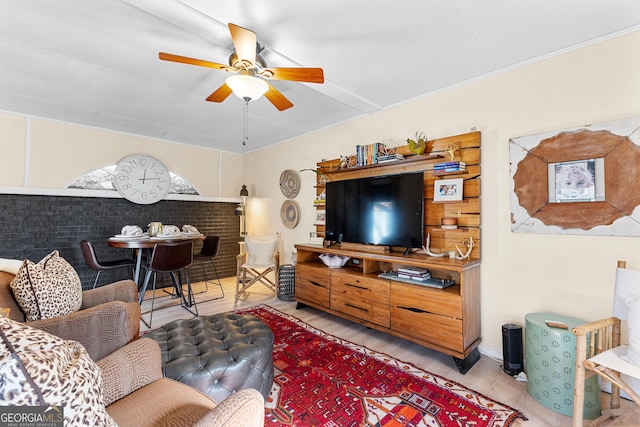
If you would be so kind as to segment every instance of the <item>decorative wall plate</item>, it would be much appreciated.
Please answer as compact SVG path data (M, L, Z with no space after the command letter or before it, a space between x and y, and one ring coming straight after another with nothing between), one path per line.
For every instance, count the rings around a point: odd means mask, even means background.
M301 181L299 173L295 170L291 169L287 169L282 172L280 176L280 187L281 191L285 197L290 198L295 198L299 193L301 185Z
M294 228L298 225L300 215L299 214L300 209L298 203L293 200L287 200L283 202L281 209L281 220L285 227L290 228Z

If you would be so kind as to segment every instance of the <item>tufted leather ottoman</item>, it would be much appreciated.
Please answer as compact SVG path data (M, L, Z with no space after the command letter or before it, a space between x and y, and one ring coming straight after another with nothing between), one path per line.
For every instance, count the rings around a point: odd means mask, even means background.
M259 391L266 399L271 389L273 381L273 350L274 336L271 330L260 320L254 316L225 313L208 316L200 316L189 319L173 321L144 335L157 341L161 349L163 375L167 377L180 381L202 391L218 402L222 402L226 397L239 390L247 388L253 388Z

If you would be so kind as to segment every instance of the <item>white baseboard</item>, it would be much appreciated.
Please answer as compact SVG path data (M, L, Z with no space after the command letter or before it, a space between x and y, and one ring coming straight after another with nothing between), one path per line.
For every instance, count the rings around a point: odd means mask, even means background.
M477 346L480 353L497 361L501 363L503 363L503 356L502 352L498 352L490 348L481 346Z

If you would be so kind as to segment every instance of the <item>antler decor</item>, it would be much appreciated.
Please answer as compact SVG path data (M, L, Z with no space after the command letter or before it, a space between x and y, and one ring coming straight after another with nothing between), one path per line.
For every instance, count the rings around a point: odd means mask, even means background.
M444 253L434 253L430 250L429 245L430 247L430 233L428 233L427 236L426 241L426 245L424 246L423 247L424 252L428 255L434 257L442 257L446 254Z
M459 255L454 256L455 259L462 260L469 258L471 252L475 244L471 236L469 238L469 242L468 246L469 246L468 250L464 255L460 249L456 244L456 248L459 254Z
M450 255L450 257L460 260L468 259L475 244L471 235L469 238L468 249L466 253L462 252L458 245L455 245L458 255ZM433 253L429 247L430 245L430 233L427 233L426 244L423 248L424 252L428 255L434 257L443 257L448 253L444 252L440 253ZM467 245L465 242L465 246Z
M448 152L452 161L453 161L455 156L455 152L459 149L459 146L456 144L452 144L447 146L446 146L444 151Z

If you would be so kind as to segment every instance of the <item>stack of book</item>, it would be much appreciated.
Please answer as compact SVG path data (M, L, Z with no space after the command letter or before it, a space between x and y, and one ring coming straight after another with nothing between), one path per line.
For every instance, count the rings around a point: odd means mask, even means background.
M356 145L356 166L361 167L359 166L373 165L378 163L379 157L383 151L386 146L382 143L374 143L366 145Z
M397 153L396 154L392 154L382 155L378 156L378 163L382 163L400 160L401 160L405 157L401 154Z
M460 172L464 172L466 169L466 163L462 161L450 161L452 162L447 162L434 164L433 174L440 174Z
M399 278L404 278L414 280L421 282L426 281L431 278L431 274L427 269L421 268L411 268L407 267L405 268L398 268L397 273Z

